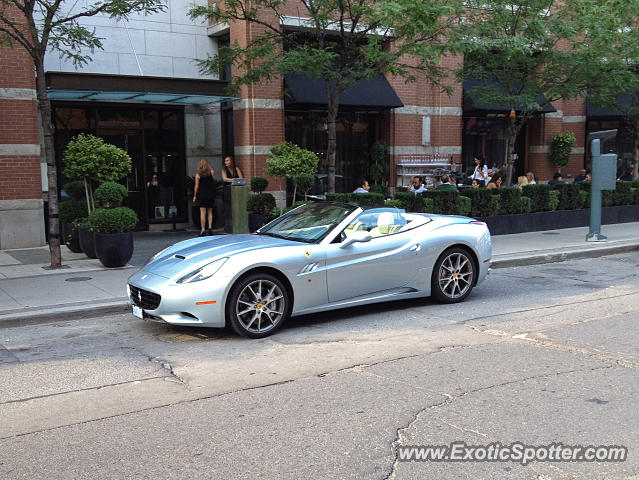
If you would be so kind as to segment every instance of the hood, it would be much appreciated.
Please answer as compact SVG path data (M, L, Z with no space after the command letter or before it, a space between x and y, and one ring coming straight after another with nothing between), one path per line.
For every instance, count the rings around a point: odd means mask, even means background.
M155 259L143 267L143 270L166 278L171 278L178 274L185 274L203 266L219 258L228 257L253 250L290 245L298 245L298 242L261 235L245 234L247 235L225 235L206 237L180 242L170 247Z

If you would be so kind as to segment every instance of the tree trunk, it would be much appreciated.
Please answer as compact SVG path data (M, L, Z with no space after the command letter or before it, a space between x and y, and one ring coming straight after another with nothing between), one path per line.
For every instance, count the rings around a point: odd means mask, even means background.
M55 152L54 137L54 127L51 118L51 106L47 96L46 83L44 72L43 58L35 62L36 72L36 87L38 106L42 126L44 145L44 151L47 164L48 194L48 225L50 257L50 268L61 268L60 229L60 225L58 213L58 199L57 176Z
M512 183L513 172L515 160L515 148L518 135L521 129L522 123L515 118L511 118L508 127L508 146L506 176L503 182L504 186L510 186Z
M327 153L327 185L328 193L335 193L336 158L336 123L338 114L339 102L339 96L342 90L337 86L332 87L330 81L326 80L327 98L327 132L328 136Z
M633 154L633 179L639 179L639 113L635 118L635 134Z

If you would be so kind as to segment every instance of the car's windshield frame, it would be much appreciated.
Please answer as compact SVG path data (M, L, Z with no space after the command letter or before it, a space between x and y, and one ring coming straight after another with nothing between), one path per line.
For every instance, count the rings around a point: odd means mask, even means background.
M315 244L319 243L330 234L334 231L335 227L342 223L346 218L350 217L353 212L358 209L358 206L344 203L326 202L311 202L296 208L260 228L256 233L259 235L266 235L293 241ZM299 215L306 209L317 206L338 207L343 209L343 214L338 217L329 224L327 229L317 238L311 238L295 237L284 235L280 232L276 231L271 231L278 225L290 218L291 215ZM322 223L322 226L327 225Z

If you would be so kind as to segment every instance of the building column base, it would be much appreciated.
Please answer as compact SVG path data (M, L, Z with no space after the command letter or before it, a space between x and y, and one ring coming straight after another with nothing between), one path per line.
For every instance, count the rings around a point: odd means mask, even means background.
M42 199L17 199L15 200L0 200L0 250L9 249L37 247L45 245L44 217L43 204Z

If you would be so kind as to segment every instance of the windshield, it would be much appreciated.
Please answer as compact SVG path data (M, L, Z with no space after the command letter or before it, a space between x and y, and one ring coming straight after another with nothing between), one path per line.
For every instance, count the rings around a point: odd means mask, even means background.
M323 203L308 203L289 212L263 227L257 232L260 234L269 235L292 240L310 243L317 243L339 223L357 207L350 205Z

